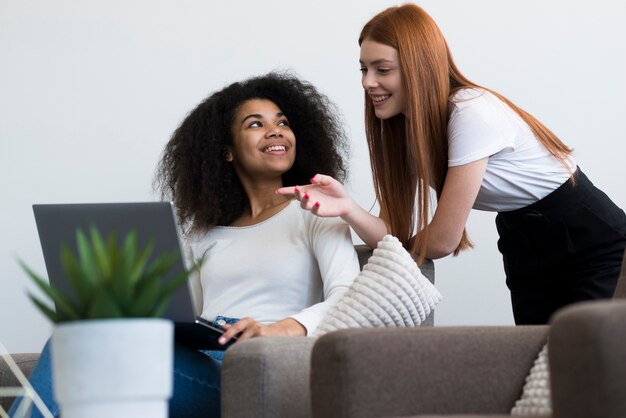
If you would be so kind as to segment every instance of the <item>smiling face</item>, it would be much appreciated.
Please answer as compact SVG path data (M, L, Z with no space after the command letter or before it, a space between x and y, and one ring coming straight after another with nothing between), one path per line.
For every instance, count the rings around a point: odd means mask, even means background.
M366 38L361 44L360 57L360 61L362 76L362 85L368 95L372 100L376 116L381 119L387 119L397 115L406 111L406 101L402 81L398 52L395 48L387 45L376 42Z
M287 119L275 103L266 99L251 99L244 102L237 108L231 128L233 143L228 149L232 155L232 163L242 183L249 181L254 182L263 179L270 179L280 180L280 176L289 170L295 161L296 139Z

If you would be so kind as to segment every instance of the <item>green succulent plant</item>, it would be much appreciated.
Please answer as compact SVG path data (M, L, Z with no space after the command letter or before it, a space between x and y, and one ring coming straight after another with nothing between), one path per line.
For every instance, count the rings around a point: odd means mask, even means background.
M177 288L185 283L189 275L201 265L197 264L190 270L186 270L167 282L163 279L179 257L179 252L170 252L161 254L152 262L148 264L154 248L154 241L150 240L145 247L139 248L137 233L134 229L128 233L120 245L114 233L110 233L105 241L96 227L90 227L88 236L79 228L76 233L77 254L73 253L66 244L62 245L61 252L62 265L69 281L72 292L65 293L51 285L44 279L35 273L23 262L19 261L20 266L44 293L52 304L46 303L29 292L29 297L40 310L54 323L93 319L132 318L144 318L161 317L167 307L172 294Z

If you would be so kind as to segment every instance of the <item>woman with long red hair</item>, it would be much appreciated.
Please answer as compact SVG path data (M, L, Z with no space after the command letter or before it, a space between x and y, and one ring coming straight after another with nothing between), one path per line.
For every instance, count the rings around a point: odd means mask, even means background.
M278 194L294 194L304 208L319 216L341 216L367 244L373 247L387 233L395 235L418 257L436 259L472 247L465 228L471 208L497 212L498 248L503 255L507 284L511 292L514 316L517 324L544 324L559 307L578 301L611 297L618 277L626 243L626 215L584 175L572 157L572 150L538 120L498 93L471 82L457 69L442 33L432 18L419 6L409 4L383 10L364 26L359 38L362 84L365 91L365 123L375 189L381 209L379 217L370 214L353 201L340 183L331 177L319 174L312 178L310 185L278 189ZM436 210L431 214L431 187L436 193Z

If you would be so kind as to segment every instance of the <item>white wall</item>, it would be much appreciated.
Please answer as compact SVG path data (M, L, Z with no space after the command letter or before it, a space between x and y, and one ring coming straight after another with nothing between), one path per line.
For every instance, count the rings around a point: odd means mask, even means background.
M378 0L258 1L166 1L0 0L0 177L2 183L0 229L0 340L12 351L39 351L51 328L24 295L31 286L16 264L16 256L26 260L37 272L46 273L31 208L32 203L124 201L152 200L151 179L160 151L178 122L208 93L233 81L275 69L291 69L321 88L342 110L353 144L351 189L363 206L372 206L373 196L363 126L357 39L360 28L372 15L395 2ZM424 0L419 3L438 21L461 69L473 80L499 91L538 117L575 149L577 158L586 173L622 207L626 207L623 160L626 138L624 98L626 94L626 6L623 1L599 0L592 3L579 1ZM437 261L437 284L446 299L437 309L437 325L512 324L512 318L491 214L473 213L468 226L477 248L456 258Z

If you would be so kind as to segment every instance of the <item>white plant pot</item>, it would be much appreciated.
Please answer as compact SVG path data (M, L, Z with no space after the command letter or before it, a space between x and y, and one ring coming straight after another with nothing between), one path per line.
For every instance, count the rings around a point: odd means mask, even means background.
M173 391L173 325L171 321L160 319L116 319L112 320L92 320L64 323L55 327L52 337L52 363L54 391L63 418L168 418L168 401Z

